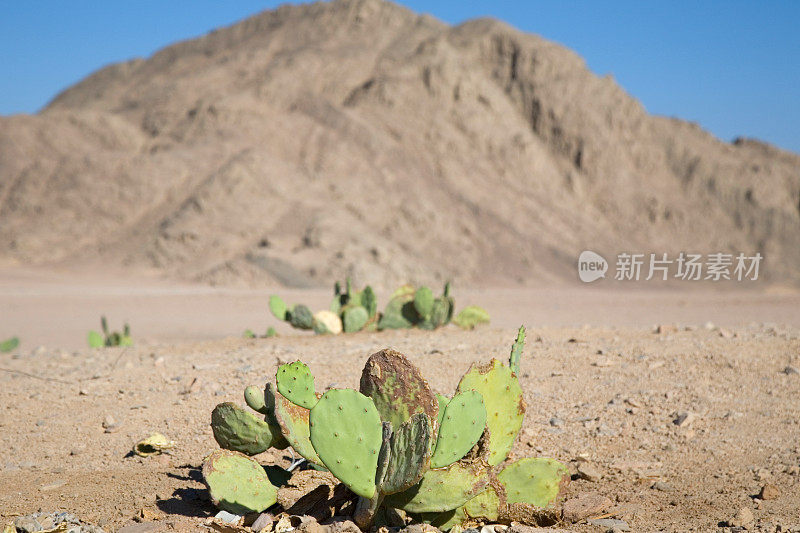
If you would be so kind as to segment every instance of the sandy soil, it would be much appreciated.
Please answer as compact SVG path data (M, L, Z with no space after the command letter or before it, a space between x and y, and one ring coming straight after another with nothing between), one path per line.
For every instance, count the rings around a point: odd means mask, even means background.
M264 384L279 363L301 358L313 369L319 386L356 386L362 363L371 352L390 345L411 357L438 392L450 392L471 361L505 355L521 316L528 326L530 340L522 366L522 382L529 407L524 429L513 453L553 456L575 467L577 458L586 457L604 473L600 481L574 480L567 496L596 491L615 500L614 516L627 520L634 531L713 531L743 507L753 510L760 531L800 527L800 375L783 372L787 366L800 367L800 335L797 296L651 293L520 293L489 291L468 293L496 313L496 325L479 331L389 332L338 337L317 337L297 334L254 340L231 337L247 326L267 325L263 295L181 288L124 286L116 294L104 284L68 287L55 282L13 282L7 277L0 285L4 294L3 327L23 328L23 349L0 357L0 515L65 510L111 531L132 521L145 509L159 517L161 527L192 531L212 512L197 471L204 455L216 447L208 425L211 408L222 400L242 403L241 392L247 384ZM132 349L67 350L74 333L81 339L103 309L117 322L117 311L126 310L139 343ZM172 455L143 459L129 454L133 444L157 430L179 443ZM777 486L781 496L768 502L752 498L766 482ZM650 324L675 321L690 327L667 333L654 333ZM47 348L31 349L42 324L48 326ZM672 422L684 410L696 415L694 422L681 427ZM600 530L585 524L561 524L574 532ZM598 326L560 327L558 323L594 323ZM108 416L118 424L107 433L103 426ZM707 319L723 325L724 329L703 327ZM217 340L168 340L195 336ZM29 325L38 309L40 326Z

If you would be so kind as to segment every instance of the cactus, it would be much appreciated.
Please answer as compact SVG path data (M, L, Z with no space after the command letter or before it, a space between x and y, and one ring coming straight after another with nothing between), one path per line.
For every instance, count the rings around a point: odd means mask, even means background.
M509 366L516 376L519 374L519 367L520 361L524 348L526 331L524 326L520 326L516 339L512 346L509 359Z
M362 306L349 304L342 309L342 318L343 328L345 333L350 333L359 331L364 328L368 321L370 316L368 310Z
M383 431L379 414L371 400L355 390L332 389L323 395L310 412L311 442L323 464L340 480L356 494L367 499L372 499L376 492L376 476Z
M211 425L214 437L218 444L224 449L240 452L249 455L254 455L264 452L273 445L273 441L278 434L274 434L272 429L267 422L261 420L249 412L232 403L227 402L217 405L211 414Z
M278 393L293 403L307 409L313 408L317 401L314 384L314 378L309 369L304 363L297 361L293 363L281 365L277 372L276 379Z
M308 307L302 304L298 304L293 307L290 314L290 318L289 322L295 329L312 330L314 326L314 318L312 313Z
M314 314L313 318L314 320L314 329L315 333L322 334L328 333L336 335L342 333L343 329L342 321L338 314L325 310L321 310Z
M132 346L133 342L130 333L130 328L128 324L124 324L122 332L114 331L109 330L105 316L101 316L101 326L102 334L91 330L88 334L88 343L90 348L111 347L117 346L128 347Z
M385 508L393 507L445 529L464 523L479 521L521 522L531 524L554 510L550 507L569 478L567 468L553 459L524 459L511 464L502 464L521 426L525 406L516 373L495 359L484 365L473 365L462 378L452 400L440 394L434 395L416 367L401 354L387 348L369 357L361 374L361 391L334 388L317 400L310 370L300 362L280 366L276 376L277 387L268 382L263 394L254 386L244 390L248 405L265 416L265 423L231 404L220 404L212 415L215 437L224 446L254 454L264 449L268 432L273 446L291 446L317 469L326 468L358 496L353 518L364 530L385 519ZM510 365L518 366L524 337L522 329L511 351ZM224 473L228 487L236 482L238 474ZM244 456L239 455L236 464L245 469Z
M229 512L237 514L245 514L251 512L260 512L268 508L276 502L277 490L275 486L271 484L267 474L258 462L240 453L226 450L218 450L210 455L203 464L202 473L213 503L220 508Z
M478 441L483 433L486 422L486 412L481 394L473 390L467 390L457 394L447 404L440 426L434 454L431 460L431 468L440 468L445 467L462 458L469 452Z
M0 343L0 353L7 353L12 351L18 347L19 343L19 337L12 337Z
M368 284L363 290L361 294L361 304L367 311L370 318L376 317L377 311L377 298L372 288Z
M414 307L420 317L423 321L429 321L433 310L434 302L434 298L433 293L430 288L423 286L416 290L414 297Z
M490 431L490 454L488 462L494 466L505 460L522 425L525 409L525 404L520 384L516 376L511 370L496 359L492 359L488 364L482 365L473 364L461 380L458 386L459 391L475 390L482 395L486 409L487 419L487 426Z
M463 329L472 329L481 324L489 323L490 320L488 312L481 307L472 305L464 308L453 320L454 323Z
M282 321L290 321L290 316L289 309L287 305L282 298L276 295L272 295L269 299L269 308L272 314L277 318Z
M424 413L433 421L438 420L438 403L427 382L421 375L419 371L405 356L391 349L386 349L375 353L369 357L362 372L360 383L360 391L373 400L382 420L390 422L393 428L398 428L414 414ZM432 432L435 441L438 427L434 427Z

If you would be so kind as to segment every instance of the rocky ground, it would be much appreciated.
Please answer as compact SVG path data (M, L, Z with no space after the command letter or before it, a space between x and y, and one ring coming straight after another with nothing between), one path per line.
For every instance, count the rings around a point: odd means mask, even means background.
M521 377L528 409L525 425L512 454L551 456L569 464L575 475L565 495L568 518L555 527L570 531L604 531L612 527L637 531L716 531L736 525L755 531L800 531L800 328L758 324L732 328L699 325L695 327L629 328L531 328ZM42 349L3 355L0 376L0 523L29 520L39 511L45 528L75 520L111 531L195 530L216 513L207 496L198 469L204 456L216 447L209 426L210 411L219 401L241 401L244 386L264 383L280 363L300 358L310 364L319 386L356 386L362 363L371 352L390 345L411 357L437 391L450 392L471 361L506 355L514 329L486 329L467 333L450 328L438 332L406 331L331 337L296 335L268 339L140 344L133 348L71 351ZM130 453L134 443L158 431L177 443L169 454L144 458ZM259 455L262 463L287 461L280 452ZM595 507L586 514L574 510L589 499ZM625 522L587 523L586 519L598 516Z

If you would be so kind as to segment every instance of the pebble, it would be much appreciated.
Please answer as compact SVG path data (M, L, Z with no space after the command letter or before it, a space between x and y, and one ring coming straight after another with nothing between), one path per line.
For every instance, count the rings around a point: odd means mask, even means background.
M780 490L774 485L768 483L768 484L763 485L759 494L759 498L762 500L773 500L779 498L781 494Z
M120 425L112 415L106 415L103 421L102 426L105 430L106 433L112 433L116 431L120 428Z
M732 520L729 521L729 525L732 527L744 527L752 523L754 519L754 515L750 509L746 507L741 507L738 511Z
M670 492L675 490L673 486L666 482L661 481L657 481L650 487L653 489L664 492Z
M614 503L608 498L596 493L583 493L574 498L567 500L563 505L562 511L563 519L571 522L575 522L591 516L599 514L610 508Z
M563 426L564 422L563 419L557 417L553 417L549 420L549 424L554 427L559 427Z
M32 517L28 516L22 516L24 517L19 517L14 520L14 525L18 531L26 533L32 533L40 531L43 529L41 525L37 520Z
M595 466L591 463L587 462L580 462L577 467L577 473L581 478L591 482L597 482L601 480L604 474Z
M679 413L673 421L674 424L679 427L687 427L691 425L696 419L696 415L689 411L684 411Z
M784 374L789 375L795 375L800 374L800 370L797 368L793 366L786 366L783 371Z
M607 518L601 519L593 519L587 520L588 524L607 528L609 530L630 531L630 526L623 520Z
M224 510L220 510L214 517L226 523L231 524L239 524L243 517L240 515L234 514Z
M271 526L274 520L274 516L270 513L261 513L256 519L250 527L253 531L257 533L269 526Z

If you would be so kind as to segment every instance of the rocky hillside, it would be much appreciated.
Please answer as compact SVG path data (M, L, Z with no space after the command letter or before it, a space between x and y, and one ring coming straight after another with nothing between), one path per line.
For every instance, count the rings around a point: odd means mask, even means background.
M651 115L609 77L596 77L572 51L494 20L479 19L453 27L381 0L336 0L332 2L282 7L193 40L177 43L152 56L106 67L58 95L41 114L0 117L0 261L21 264L99 264L217 283L316 285L347 275L380 282L453 280L482 285L534 284L576 279L574 266L581 249L613 255L621 251L660 252L762 252L764 277L777 282L800 283L800 157L752 140L724 143L691 123Z

